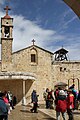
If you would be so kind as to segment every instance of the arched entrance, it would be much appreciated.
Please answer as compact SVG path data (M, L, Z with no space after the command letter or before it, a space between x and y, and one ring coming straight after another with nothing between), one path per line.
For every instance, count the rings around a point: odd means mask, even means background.
M79 78L74 78L74 75L72 79L71 77L68 81L68 88L73 85L75 85L75 89L79 91L80 89L80 82Z
M65 89L67 85L67 84L63 82L59 82L54 86L56 88L54 89L61 87L59 88Z
M13 95L15 95L17 98L18 103L20 103L21 104L23 100L23 104L27 105L26 104L26 95L31 87L33 83L36 79L34 75L31 73L17 72L1 72L0 75L0 84L1 88L0 86L0 91L4 92L5 91L11 91Z

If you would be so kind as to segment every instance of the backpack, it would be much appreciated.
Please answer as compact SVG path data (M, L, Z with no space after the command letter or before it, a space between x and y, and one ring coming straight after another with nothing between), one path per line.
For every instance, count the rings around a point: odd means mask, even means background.
M67 109L67 104L66 100L59 100L57 101L56 110L58 112L65 112Z

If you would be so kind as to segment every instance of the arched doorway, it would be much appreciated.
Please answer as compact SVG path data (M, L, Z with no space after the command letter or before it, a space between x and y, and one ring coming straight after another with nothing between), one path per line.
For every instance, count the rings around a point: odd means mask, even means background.
M75 89L79 91L80 89L80 82L79 78L73 78L75 77L71 78L68 80L68 88L73 85L75 85Z

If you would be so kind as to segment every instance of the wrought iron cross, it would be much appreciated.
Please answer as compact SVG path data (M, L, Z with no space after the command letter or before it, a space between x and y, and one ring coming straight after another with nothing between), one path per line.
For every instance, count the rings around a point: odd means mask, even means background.
M33 39L32 41L34 46L35 40Z
M12 10L7 6L3 9L6 10L6 15L8 15L8 10Z

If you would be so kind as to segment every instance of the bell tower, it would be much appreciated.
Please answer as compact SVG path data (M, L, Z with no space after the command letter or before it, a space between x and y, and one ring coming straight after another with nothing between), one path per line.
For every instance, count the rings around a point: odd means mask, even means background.
M57 51L54 53L55 57L55 61L67 61L68 60L67 55L68 51L66 50L62 47L62 48Z
M7 6L3 9L6 11L6 15L5 16L1 18L1 53L2 67L2 71L8 71L10 66L12 62L12 43L13 39L12 35L13 27L13 18L12 18L8 15L8 11L11 9Z

